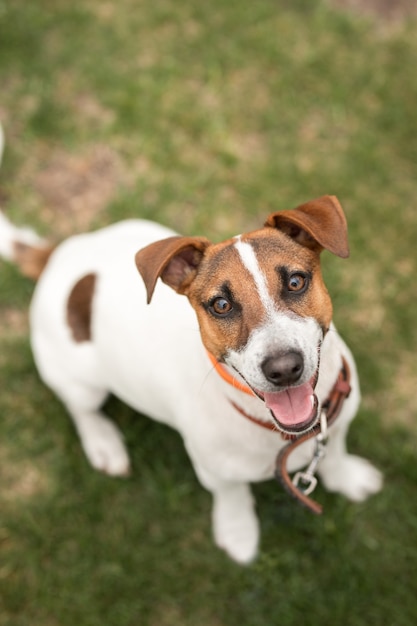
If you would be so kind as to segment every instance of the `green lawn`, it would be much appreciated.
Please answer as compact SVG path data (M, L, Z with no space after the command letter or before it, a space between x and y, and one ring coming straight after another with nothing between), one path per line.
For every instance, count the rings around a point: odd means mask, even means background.
M0 0L0 115L8 140L0 175L1 203L13 219L58 237L134 215L157 219L183 232L219 239L260 225L268 213L326 193L337 194L346 211L350 228L351 257L347 262L324 254L325 276L335 304L335 321L357 356L363 392L362 408L349 436L350 449L369 458L386 474L383 493L358 506L318 489L326 511L319 519L300 509L273 482L255 486L263 532L260 558L249 568L239 568L212 545L210 534L210 498L197 483L179 437L112 399L107 408L124 430L135 470L128 480L111 480L89 468L65 411L37 376L29 347L27 313L33 286L12 267L0 262L0 626L414 626L417 622L417 303L416 299L417 85L417 20L392 21L341 11L317 0L211 0L120 0L116 3L96 0Z

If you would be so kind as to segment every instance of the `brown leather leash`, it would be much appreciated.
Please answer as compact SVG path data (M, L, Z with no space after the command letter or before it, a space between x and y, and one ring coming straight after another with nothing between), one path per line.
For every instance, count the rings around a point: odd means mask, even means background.
M350 382L351 378L350 370L347 361L342 356L342 366L337 379L328 398L322 406L322 421L309 432L288 443L279 453L276 460L275 476L289 494L315 514L322 514L322 506L308 496L313 491L317 483L314 473L319 463L326 451L327 427L334 423L341 411L344 402L350 394L351 388ZM316 436L316 444L314 456L306 471L297 472L292 480L289 475L287 467L288 458L296 448Z

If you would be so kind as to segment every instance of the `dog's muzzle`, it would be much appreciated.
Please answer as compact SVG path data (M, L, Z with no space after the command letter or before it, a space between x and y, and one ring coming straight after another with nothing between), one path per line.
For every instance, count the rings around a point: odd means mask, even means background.
M319 401L314 391L318 377L319 364L314 375L308 382L297 384L301 378L304 370L304 360L302 354L296 351L289 352L279 353L266 359L262 364L261 368L265 377L269 382L280 388L278 391L266 392L255 390L259 397L263 399L274 421L280 430L290 435L298 435L309 430L316 424L319 417Z

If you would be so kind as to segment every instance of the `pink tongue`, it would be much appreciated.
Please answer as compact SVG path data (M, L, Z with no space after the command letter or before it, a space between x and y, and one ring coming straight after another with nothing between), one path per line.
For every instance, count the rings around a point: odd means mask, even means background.
M289 388L283 392L267 393L263 393L266 405L272 412L277 420L284 425L293 426L299 424L308 420L312 414L313 404L312 405L313 390L312 385L308 382L300 386Z

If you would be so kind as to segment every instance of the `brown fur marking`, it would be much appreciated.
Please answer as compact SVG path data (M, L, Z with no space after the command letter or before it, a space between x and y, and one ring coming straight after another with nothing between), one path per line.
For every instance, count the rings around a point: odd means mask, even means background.
M199 271L187 294L196 311L204 344L210 352L220 359L224 356L224 348L238 350L244 347L252 330L260 326L265 319L266 311L258 293L253 277L243 264L236 249L234 239L212 246L207 251L200 266ZM318 253L301 246L286 235L277 230L266 228L243 235L242 239L253 247L266 280L269 293L276 306L277 310L290 311L301 317L314 317L324 330L329 326L332 315L331 301L322 279ZM283 266L291 272L303 271L311 275L311 283L306 293L298 298L288 299L281 296L285 290L279 270ZM240 313L221 320L213 318L202 305L214 297L224 295L221 290L225 284L232 295Z
M92 272L79 279L70 292L67 303L67 321L72 333L73 339L78 343L91 340L91 326L92 304L97 275Z
M48 261L50 256L54 250L56 246L41 247L37 247L18 242L14 242L14 260L22 274L36 281L40 276Z
M288 309L301 317L314 317L323 329L329 328L332 317L332 304L327 290L323 281L320 265L320 257L318 252L304 247L279 231L268 233L268 229L263 229L249 234L244 240L253 246L267 281L269 292L275 299L277 308ZM291 302L283 300L279 301L278 297L283 288L278 270L280 266L286 267L290 272L305 271L311 275L311 282L309 288L304 296L294 298Z
M224 348L237 350L245 345L252 329L260 325L265 317L265 311L259 300L252 276L244 266L235 247L235 240L229 240L209 248L200 266L198 274L190 288L189 299L196 311L204 344L208 350L218 358L224 357ZM214 297L227 295L223 292L225 285L229 290L239 313L223 320L213 318L202 305L206 305Z

